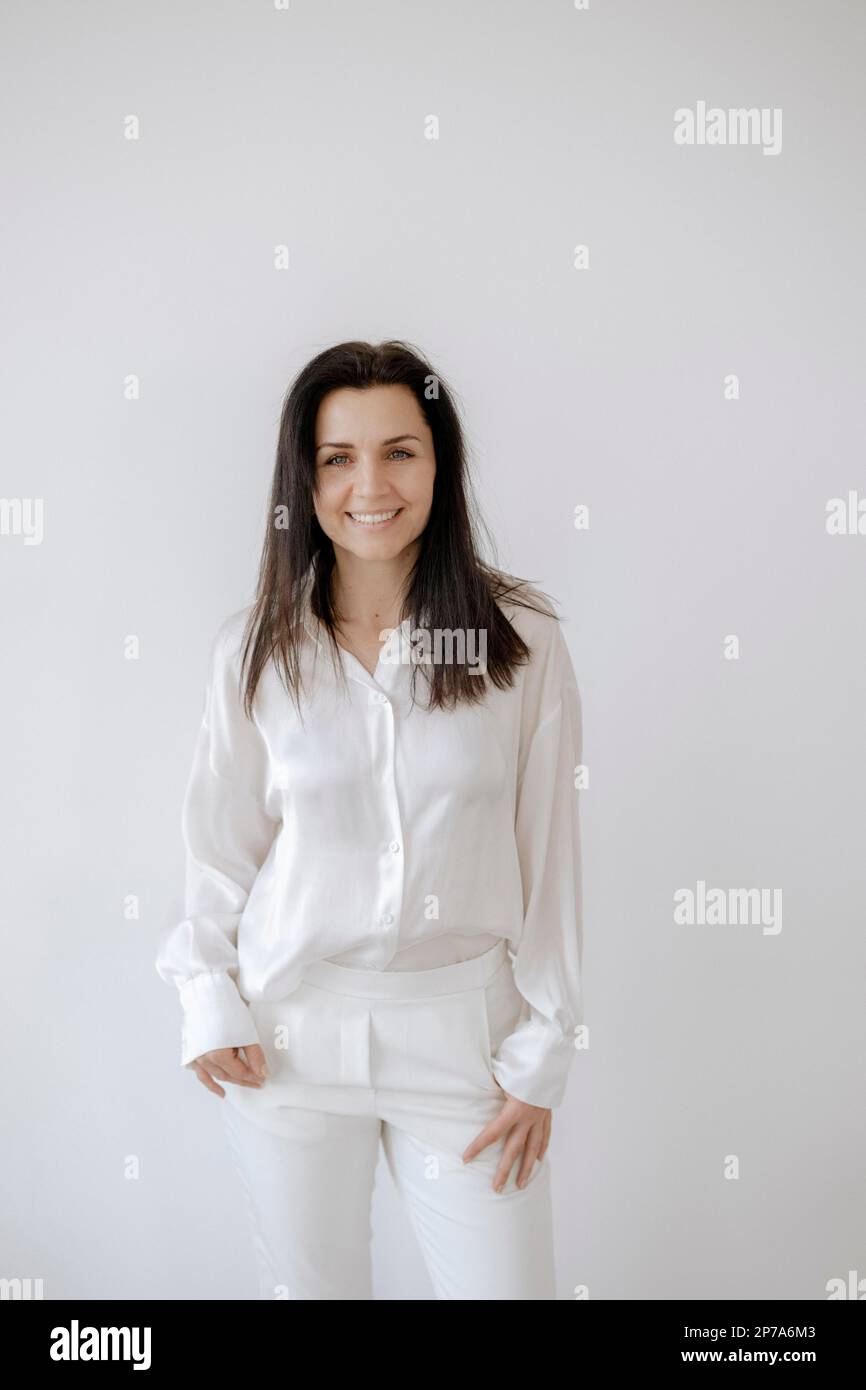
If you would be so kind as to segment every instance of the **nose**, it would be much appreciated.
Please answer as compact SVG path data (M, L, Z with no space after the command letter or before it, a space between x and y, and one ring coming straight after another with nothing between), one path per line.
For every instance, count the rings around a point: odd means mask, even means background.
M373 455L360 454L353 481L353 493L359 500L370 501L380 500L389 494L390 488L386 465L381 459Z

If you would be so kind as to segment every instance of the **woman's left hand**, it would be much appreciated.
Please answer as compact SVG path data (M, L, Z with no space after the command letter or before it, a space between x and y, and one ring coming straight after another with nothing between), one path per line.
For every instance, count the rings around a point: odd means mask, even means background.
M519 1188L524 1187L530 1176L535 1162L542 1159L548 1146L552 1121L552 1109L535 1106L511 1096L503 1090L506 1098L497 1116L485 1126L463 1153L463 1161L468 1162L484 1149L504 1136L505 1142L501 1160L492 1184L495 1191L501 1191L516 1159L522 1158L516 1181Z

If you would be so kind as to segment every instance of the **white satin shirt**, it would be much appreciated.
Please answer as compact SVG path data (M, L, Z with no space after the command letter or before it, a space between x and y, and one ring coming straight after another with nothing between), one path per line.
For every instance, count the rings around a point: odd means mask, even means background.
M563 1097L582 1012L582 913L577 771L581 758L581 701L569 652L558 620L503 600L500 607L533 651L531 663L516 667L511 689L488 688L483 703L427 712L425 673L417 672L418 705L410 704L412 624L409 619L385 641L373 676L351 653L339 648L347 689L339 684L325 631L310 609L308 583L301 654L303 723L270 662L257 689L253 722L244 717L238 683L242 632L249 608L226 618L212 642L204 708L181 818L186 852L185 917L162 933L155 966L162 979L178 987L183 1017L182 1066L205 1052L259 1042L248 1002L279 1000L299 985L306 962L322 959L369 970L421 970L479 955L504 937L511 951L515 982L526 1003L520 1019L493 1058L494 1077L508 1093L538 1106L555 1107Z

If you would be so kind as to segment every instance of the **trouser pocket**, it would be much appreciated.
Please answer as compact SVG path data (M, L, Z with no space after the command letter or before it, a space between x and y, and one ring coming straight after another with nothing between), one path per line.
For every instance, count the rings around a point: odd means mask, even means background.
M404 1053L407 1084L420 1090L501 1091L493 1072L493 1061L502 1042L516 1027L527 1007L514 982L510 964L506 962L485 985L448 995L415 1001L408 1016Z
M504 1039L512 1033L529 1010L514 981L510 962L506 961L488 983L479 992L484 1015L486 1056L488 1069L492 1078L492 1064Z
M274 1084L288 1081L319 1085L345 1085L343 1074L343 1017L349 1012L363 1020L365 1013L362 1000L351 999L302 982L287 997L274 1003L258 1003L253 1008L254 1018Z

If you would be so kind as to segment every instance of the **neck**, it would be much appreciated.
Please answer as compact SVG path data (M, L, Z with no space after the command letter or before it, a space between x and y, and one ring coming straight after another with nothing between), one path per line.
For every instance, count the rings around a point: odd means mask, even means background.
M402 602L409 583L416 555L403 552L390 560L368 561L335 547L335 565L331 579L331 595L337 621L378 630L385 627L397 627Z

